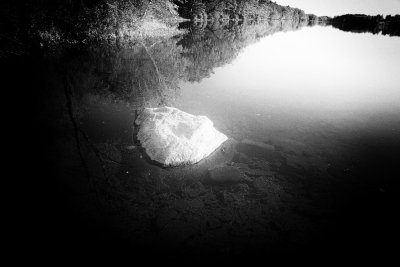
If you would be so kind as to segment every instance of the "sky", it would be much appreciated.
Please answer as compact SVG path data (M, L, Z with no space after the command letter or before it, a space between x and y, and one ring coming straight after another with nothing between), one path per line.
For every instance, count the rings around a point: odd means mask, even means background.
M275 0L278 4L286 6L289 5L289 6L299 8L310 14L314 14L320 16L331 16L347 14L362 14L375 15L379 14L384 15L391 15L400 14L400 0Z

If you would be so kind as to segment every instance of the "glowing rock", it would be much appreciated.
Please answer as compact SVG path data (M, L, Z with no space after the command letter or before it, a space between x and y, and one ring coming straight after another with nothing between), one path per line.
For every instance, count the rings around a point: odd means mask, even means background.
M140 114L136 120L136 124L140 126L137 137L143 147L150 158L166 166L176 166L186 164L194 164L207 157L223 143L228 139L225 135L216 130L213 126L213 122L205 116L195 116L171 107L163 107L161 108L147 108Z

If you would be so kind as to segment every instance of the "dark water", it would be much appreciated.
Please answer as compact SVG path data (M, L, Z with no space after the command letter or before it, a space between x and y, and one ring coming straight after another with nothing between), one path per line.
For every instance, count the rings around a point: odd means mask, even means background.
M218 29L193 28L185 36L119 45L98 44L69 51L55 51L25 68L34 78L32 82L41 87L36 108L40 113L31 120L35 130L40 133L40 144L45 156L35 167L44 176L52 177L37 217L46 219L45 230L55 234L45 235L49 243L60 244L59 253L94 253L99 257L112 251L124 255L158 255L180 259L185 255L201 259L217 256L230 259L240 256L256 257L298 254L303 256L328 255L390 254L394 248L391 243L398 233L396 215L399 189L400 107L400 38L379 35L346 33L330 27L298 28L275 23L270 25L249 25ZM231 138L208 158L193 166L163 168L151 163L135 139L134 119L143 107L172 106L196 115L206 115L213 121L216 128Z

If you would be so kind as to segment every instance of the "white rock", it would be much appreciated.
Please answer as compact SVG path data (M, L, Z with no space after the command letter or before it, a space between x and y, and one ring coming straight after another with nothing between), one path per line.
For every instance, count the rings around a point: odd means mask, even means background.
M140 126L137 137L143 147L150 158L166 166L176 166L186 164L193 164L198 162L209 155L228 139L225 135L216 130L213 126L213 122L205 116L195 116L171 107L162 107L160 108L147 108L140 114L136 120L136 124Z

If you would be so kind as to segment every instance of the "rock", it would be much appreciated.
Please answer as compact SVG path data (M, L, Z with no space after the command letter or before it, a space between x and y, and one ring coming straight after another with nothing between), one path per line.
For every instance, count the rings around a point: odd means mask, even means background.
M209 156L200 162L198 165L209 168L209 167L219 165L225 165L232 162L232 158L233 158L236 152L236 147L237 143L238 142L231 138L226 141L217 149Z
M147 108L140 114L136 120L136 124L140 126L137 137L143 147L150 158L166 166L174 166L197 163L208 156L229 138L215 129L211 120L204 116L198 116L192 115L171 107L163 107L161 108Z
M247 176L246 178L242 173L242 172L235 167L229 166L220 166L213 169L211 169L210 168L208 177L206 178L206 182L211 183L217 184L230 183L240 183L246 181Z

